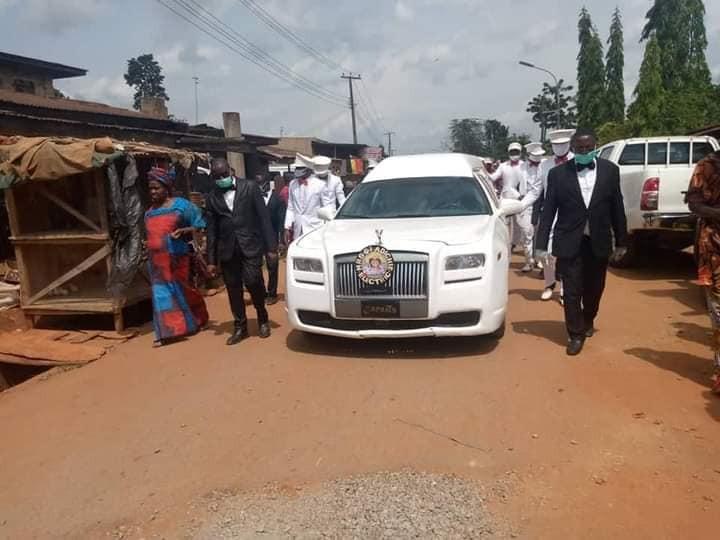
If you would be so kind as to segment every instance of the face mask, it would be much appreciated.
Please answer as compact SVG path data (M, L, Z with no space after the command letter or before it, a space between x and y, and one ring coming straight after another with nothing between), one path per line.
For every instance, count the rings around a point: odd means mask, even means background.
M537 163L541 162L542 161L542 157L531 155L529 155L528 159L532 162Z
M233 178L230 176L227 177L215 180L215 182L218 188L225 190L230 189L233 185Z
M512 162L516 162L520 160L520 155L509 155L510 159Z
M558 157L562 157L568 154L570 149L570 144L569 142L567 143L557 144L553 144L552 146L554 154Z
M598 154L598 150L594 150L586 154L575 154L575 160L577 164L584 165L588 165L593 162L596 158Z

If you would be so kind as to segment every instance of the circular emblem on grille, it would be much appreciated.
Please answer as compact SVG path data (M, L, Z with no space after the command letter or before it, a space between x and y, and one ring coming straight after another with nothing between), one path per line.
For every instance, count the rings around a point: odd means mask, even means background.
M355 262L355 267L357 275L361 282L369 286L383 285L389 281L393 275L395 262L391 253L384 247L380 245L373 245L365 248L358 253Z

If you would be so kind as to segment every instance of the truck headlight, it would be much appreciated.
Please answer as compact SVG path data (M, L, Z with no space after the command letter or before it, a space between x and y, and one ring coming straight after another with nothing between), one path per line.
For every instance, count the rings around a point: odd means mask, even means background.
M312 273L316 273L323 274L323 266L322 261L318 259L308 258L293 258L293 267L295 271L305 272Z
M445 270L448 271L472 269L483 267L485 263L485 256L482 254L468 254L464 255L451 256L446 259L445 266Z

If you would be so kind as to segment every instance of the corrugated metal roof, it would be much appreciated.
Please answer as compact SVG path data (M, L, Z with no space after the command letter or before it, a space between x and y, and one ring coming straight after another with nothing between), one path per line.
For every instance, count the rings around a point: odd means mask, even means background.
M12 65L16 67L24 68L28 71L41 72L49 75L54 79L78 77L83 76L87 74L87 70L62 64L42 60L13 54L4 52L0 52L0 64Z

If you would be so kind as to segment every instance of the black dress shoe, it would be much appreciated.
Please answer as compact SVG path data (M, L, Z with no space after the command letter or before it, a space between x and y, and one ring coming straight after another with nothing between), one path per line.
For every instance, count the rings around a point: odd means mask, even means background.
M269 323L264 323L259 326L259 337L265 339L270 337L271 333L271 328Z
M570 356L574 356L578 355L582 351L584 344L584 338L571 338L568 344L566 352Z
M269 306L274 305L278 303L279 299L277 295L273 295L275 296L268 296L266 299L265 303Z
M249 337L248 331L245 329L239 329L234 331L234 332L228 339L226 343L229 346L235 345L239 343Z
M589 327L586 331L585 333L585 337L587 338L591 338L593 337L595 333L595 329L593 327Z

